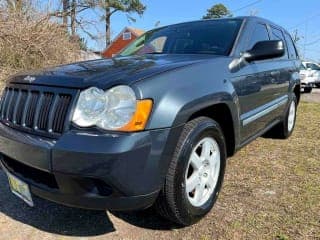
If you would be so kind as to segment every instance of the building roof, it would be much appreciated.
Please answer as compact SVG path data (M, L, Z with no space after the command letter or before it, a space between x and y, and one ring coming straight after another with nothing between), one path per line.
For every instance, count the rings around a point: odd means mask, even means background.
M121 35L125 32L129 31L134 35L137 37L141 36L145 31L143 30L138 29L129 27L125 27L113 40L110 45L114 42L119 38L123 36Z
M145 31L140 29L128 27L124 28L130 31L138 37L145 33Z

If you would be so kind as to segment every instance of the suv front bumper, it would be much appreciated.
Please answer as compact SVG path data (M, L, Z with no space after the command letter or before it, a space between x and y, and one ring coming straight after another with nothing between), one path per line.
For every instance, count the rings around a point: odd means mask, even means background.
M0 124L0 148L2 168L29 184L32 193L46 199L69 206L90 209L131 210L146 208L153 204L162 186L166 172L182 127L145 131L137 133L110 133L106 134L74 131L67 132L58 139L49 139L20 132Z

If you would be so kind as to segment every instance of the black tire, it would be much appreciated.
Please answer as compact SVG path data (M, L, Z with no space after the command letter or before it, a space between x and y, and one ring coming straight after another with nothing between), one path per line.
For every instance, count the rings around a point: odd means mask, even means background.
M320 88L320 83L316 83L315 86L318 88Z
M311 93L312 91L312 87L306 87L308 88L304 88L304 93Z
M212 208L217 198L221 188L225 171L226 159L226 147L223 133L218 123L207 117L199 117L187 123L184 128L178 142L166 176L164 185L155 204L155 208L160 215L165 218L180 225L187 226L195 223L205 216ZM190 155L195 146L205 137L211 137L217 142L220 152L220 170L218 180L213 192L208 200L204 204L199 207L195 207L190 203L185 187L185 174L187 170Z
M265 134L265 137L269 138L280 139L285 139L289 138L294 130L296 120L297 104L297 99L294 93L291 99L286 111L286 113L284 119L278 124L270 130ZM295 114L294 118L293 127L290 131L288 128L288 120L290 111L290 107L293 102L295 105Z

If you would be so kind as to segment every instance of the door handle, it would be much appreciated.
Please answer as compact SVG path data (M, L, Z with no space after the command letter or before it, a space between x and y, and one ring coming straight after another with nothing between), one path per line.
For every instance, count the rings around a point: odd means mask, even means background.
M273 77L278 77L280 75L280 71L271 71L270 75Z

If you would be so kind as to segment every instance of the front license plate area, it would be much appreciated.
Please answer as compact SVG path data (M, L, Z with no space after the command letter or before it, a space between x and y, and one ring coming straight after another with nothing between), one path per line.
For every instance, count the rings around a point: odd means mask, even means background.
M34 205L32 198L32 196L30 190L29 185L22 181L20 179L9 173L7 173L8 178L9 182L10 188L13 194L14 194L25 202L30 206L33 207Z

